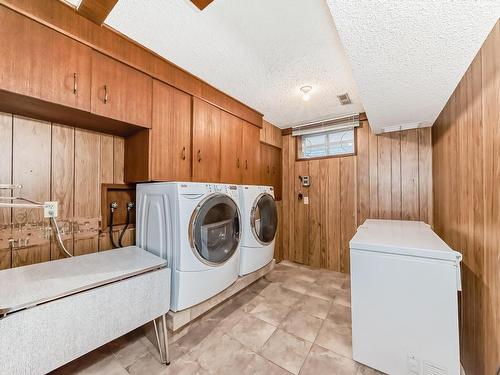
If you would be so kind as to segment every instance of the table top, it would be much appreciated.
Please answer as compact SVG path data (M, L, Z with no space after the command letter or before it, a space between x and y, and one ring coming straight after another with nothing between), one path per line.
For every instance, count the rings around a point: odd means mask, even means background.
M4 270L0 271L0 314L6 314L100 286L168 266L165 260L135 246L122 248L63 259Z

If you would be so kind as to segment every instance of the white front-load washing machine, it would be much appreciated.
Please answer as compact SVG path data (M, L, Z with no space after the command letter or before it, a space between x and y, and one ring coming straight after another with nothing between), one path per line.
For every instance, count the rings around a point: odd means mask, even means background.
M278 222L278 217L276 204L274 198L274 192L273 187L249 185L250 186L239 186L240 194L240 206L242 217L242 233L240 261L240 269L239 274L242 276L257 270L263 267L273 260L275 240Z
M193 306L210 298L230 286L238 277L239 268L241 223L239 204L239 191L236 185L182 182L137 184L137 246L167 259L172 271L171 310L178 311Z

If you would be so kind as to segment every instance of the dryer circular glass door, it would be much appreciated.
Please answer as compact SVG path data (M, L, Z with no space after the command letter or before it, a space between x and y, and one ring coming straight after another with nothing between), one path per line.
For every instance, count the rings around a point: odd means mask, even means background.
M269 194L262 194L257 197L251 212L250 222L253 233L258 242L264 245L270 244L274 239L276 234L278 222L278 218L276 204L274 198Z
M220 265L226 262L237 250L240 239L240 215L238 207L232 198L223 194L212 194L199 203L191 216L190 225L190 241L193 252L203 263L214 266Z

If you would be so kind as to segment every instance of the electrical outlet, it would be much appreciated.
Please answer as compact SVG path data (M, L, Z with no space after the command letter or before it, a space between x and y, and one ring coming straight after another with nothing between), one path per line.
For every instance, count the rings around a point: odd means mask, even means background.
M44 202L44 218L56 218L58 215L58 202L56 201L52 201L50 202Z

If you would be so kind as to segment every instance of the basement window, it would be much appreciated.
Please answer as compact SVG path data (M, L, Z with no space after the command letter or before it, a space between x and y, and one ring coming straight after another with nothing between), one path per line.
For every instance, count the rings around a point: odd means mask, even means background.
M305 134L297 136L297 159L310 159L340 156L355 155L355 128L348 128L350 129L333 130L317 133Z

